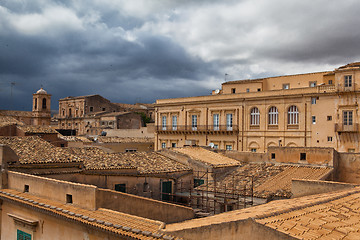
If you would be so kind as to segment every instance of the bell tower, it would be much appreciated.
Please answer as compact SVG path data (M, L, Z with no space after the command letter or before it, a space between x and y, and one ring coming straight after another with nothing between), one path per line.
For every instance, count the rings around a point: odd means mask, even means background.
M37 91L37 92L33 94L33 108L32 106L33 118L32 125L50 125L51 115L51 111L50 107L51 101L51 95L46 92L43 88L42 88Z

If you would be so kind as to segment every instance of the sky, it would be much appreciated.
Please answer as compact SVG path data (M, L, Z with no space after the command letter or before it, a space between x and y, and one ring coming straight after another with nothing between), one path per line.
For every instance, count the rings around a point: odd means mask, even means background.
M278 0L192 0L30 0L0 0L0 109L31 110L32 96L41 86L52 95L52 109L58 109L58 99L66 97L99 94L113 102L130 103L153 103L157 99L209 95L213 89L221 88L221 82L232 80L251 79L263 77L331 70L351 62L360 61L360 6L357 0L336 1L332 0L304 0L300 1Z

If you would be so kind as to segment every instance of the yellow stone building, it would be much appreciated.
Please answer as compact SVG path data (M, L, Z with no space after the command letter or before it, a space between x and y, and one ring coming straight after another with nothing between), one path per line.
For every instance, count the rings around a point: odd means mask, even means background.
M360 62L348 64L331 71L273 77L258 79L223 82L221 90L212 91L213 95L183 98L157 100L155 106L156 116L155 123L156 127L155 146L156 150L169 147L180 147L187 145L213 146L220 149L257 152L266 152L268 147L273 146L318 147L331 147L341 152L359 152L359 126L358 99L360 95Z

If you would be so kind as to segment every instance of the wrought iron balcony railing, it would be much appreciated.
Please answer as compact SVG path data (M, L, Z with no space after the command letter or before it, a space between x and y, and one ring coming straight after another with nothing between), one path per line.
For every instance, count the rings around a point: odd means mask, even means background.
M194 131L192 132L201 131L215 131L213 132L220 131L230 131L228 132L234 131L238 131L238 126L236 125L192 125L168 125L164 126L160 125L158 125L157 124L156 129L157 132L162 131L172 132L173 131Z

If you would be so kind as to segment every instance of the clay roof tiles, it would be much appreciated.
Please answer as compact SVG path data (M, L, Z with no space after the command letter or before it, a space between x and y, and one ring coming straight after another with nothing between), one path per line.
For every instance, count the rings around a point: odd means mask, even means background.
M19 129L26 133L43 134L60 134L56 130L50 127L46 126L36 126L28 125L24 125L22 126L18 126Z
M23 125L25 124L21 122L10 116L4 116L0 115L0 127L2 127L16 124L17 125Z
M173 148L174 151L177 152L187 155L191 158L198 161L202 162L213 167L221 167L236 166L240 165L240 162L231 158L225 156L203 148L199 147L184 147L182 148Z
M358 187L356 191L352 190L342 196L332 199L330 195L328 201L316 203L316 199L312 206L305 206L301 208L267 217L256 220L259 223L276 230L290 235L290 236L301 239L359 239L360 225L360 193Z
M68 150L83 160L85 168L89 170L107 169L130 168L136 168L140 174L157 173L166 173L184 171L190 171L191 169L185 165L175 161L169 158L159 154L155 152L145 152L123 153L107 153L100 149L93 147L89 147L85 148L72 148Z
M44 163L67 162L81 162L80 158L70 153L62 148L56 147L40 138L35 136L29 137L0 137L0 144L4 144L9 146L19 157L20 164L37 163Z
M107 143L152 143L154 142L154 138L144 138L126 137L108 137L100 136L97 138L98 142Z
M65 204L55 201L34 196L28 193L21 192L11 189L0 189L0 199L7 201L17 202L17 203L27 207L31 207L32 209L48 213L56 217L84 224L101 230L105 230L114 234L133 239L142 239L146 240L161 239L176 239L170 236L162 234L160 230L164 227L164 223L157 221L106 209L100 208L96 210L89 210L77 207L70 204Z

